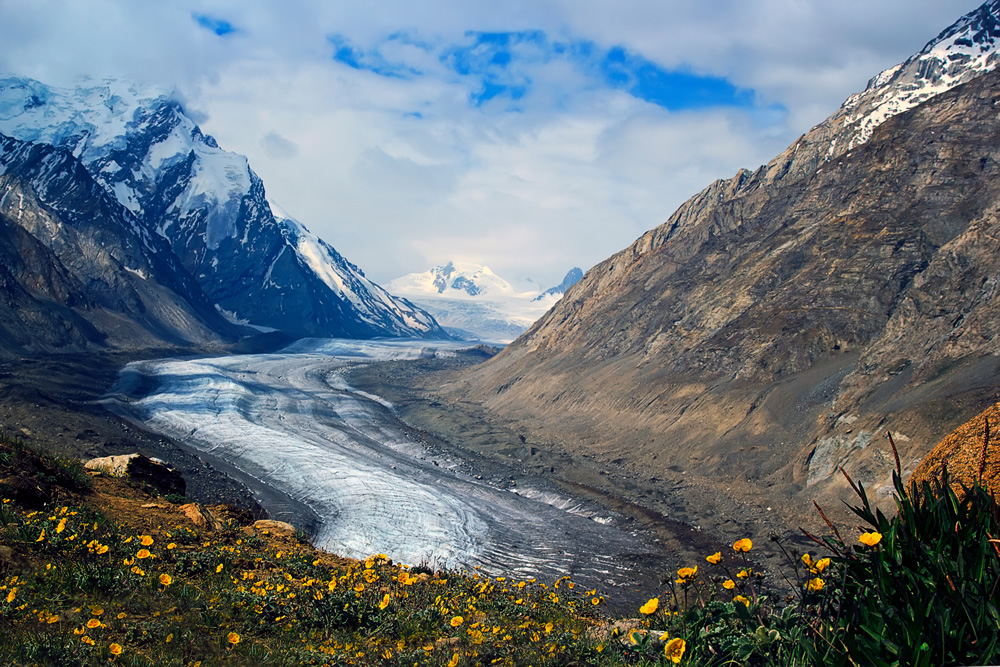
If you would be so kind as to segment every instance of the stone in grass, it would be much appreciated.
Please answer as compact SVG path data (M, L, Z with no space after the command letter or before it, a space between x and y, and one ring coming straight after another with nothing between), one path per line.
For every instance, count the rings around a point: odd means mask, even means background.
M102 457L91 459L84 463L85 468L118 477L125 477L149 484L161 493L173 493L184 495L186 488L186 484L181 474L162 460L147 457L137 453L132 454Z
M293 525L286 522L265 519L256 521L253 525L253 529L260 531L265 531L269 534L279 537L295 537L296 533L296 529Z

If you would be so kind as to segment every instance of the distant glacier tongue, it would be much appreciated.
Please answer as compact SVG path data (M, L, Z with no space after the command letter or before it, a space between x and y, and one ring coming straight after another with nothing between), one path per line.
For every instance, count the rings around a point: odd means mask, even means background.
M143 386L155 386L151 393L116 403L130 419L226 462L311 508L321 520L314 541L317 546L346 556L361 557L381 552L400 562L471 569L478 566L489 572L553 579L566 574L599 588L654 582L657 573L648 566L658 560L650 546L621 529L538 500L539 494L517 494L479 482L430 460L423 445L413 440L382 399L354 390L342 380L342 370L354 363L453 354L463 346L458 343L415 341L306 340L278 353L188 360L162 360L131 363L124 374L147 376Z

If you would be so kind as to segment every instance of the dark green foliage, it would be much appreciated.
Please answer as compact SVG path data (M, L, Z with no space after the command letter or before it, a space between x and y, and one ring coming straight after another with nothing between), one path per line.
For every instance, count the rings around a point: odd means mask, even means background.
M91 492L93 484L81 462L77 460L59 458L42 453L28 446L20 439L0 433L0 478L6 478L6 483L0 483L0 495L13 499L28 507L38 508L55 501L60 493L82 494Z
M925 483L922 488L905 488L898 473L893 475L896 492L897 515L891 518L872 506L862 485L856 487L861 503L851 509L883 538L876 546L849 546L839 539L827 540L841 567L842 584L835 593L838 599L836 628L827 637L843 653L842 658L859 664L892 665L993 664L999 659L1000 620L998 590L1000 579L1000 551L993 537L1000 535L1000 511L995 498L980 483L964 489L960 498L945 479L933 486Z

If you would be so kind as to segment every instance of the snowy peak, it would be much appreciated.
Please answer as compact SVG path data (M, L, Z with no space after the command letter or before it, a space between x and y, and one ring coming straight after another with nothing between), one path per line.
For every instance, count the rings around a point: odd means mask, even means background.
M943 31L920 51L905 62L885 70L870 80L864 91L850 97L833 118L843 127L833 136L827 157L831 158L868 141L875 129L891 117L904 112L937 95L995 68L1000 56L997 49L997 41L1000 36L1000 0L990 0L972 12L968 13Z
M565 294L567 290L583 278L583 271L578 267L573 267L564 277L561 283L546 290L532 300L535 301L540 301L550 297L554 297L558 298Z
M282 234L294 249L301 264L317 276L333 292L351 304L362 320L374 326L382 326L388 332L404 335L411 331L432 332L438 329L437 324L429 314L405 301L394 297L382 287L369 280L357 266L347 260L331 246L311 232L275 203L267 201Z
M572 269L561 284L542 293L537 290L520 291L486 266L472 263L450 262L420 273L411 273L391 281L386 286L392 293L400 295L423 307L451 334L461 338L502 343L508 343L525 331L559 300L566 288L582 276L582 271L577 268Z
M450 261L445 265L432 268L422 273L412 273L393 280L387 286L393 293L415 297L428 296L444 298L477 299L532 298L536 293L519 291L507 281L493 272L489 267L472 263Z

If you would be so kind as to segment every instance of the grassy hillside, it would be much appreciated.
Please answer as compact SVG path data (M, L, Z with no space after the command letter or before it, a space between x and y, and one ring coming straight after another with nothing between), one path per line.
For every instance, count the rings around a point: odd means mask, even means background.
M740 539L729 554L706 554L704 560L666 575L664 585L629 619L611 618L599 590L582 590L568 578L546 582L472 573L440 572L397 564L379 554L358 562L315 550L298 535L274 525L252 523L248 514L223 507L197 508L209 523L201 527L181 511L185 498L159 496L128 480L87 472L76 462L40 455L12 438L0 438L0 664L253 665L475 665L832 664L965 664L997 662L1000 621L996 588L1000 579L1000 551L991 536L1000 534L1000 512L993 497L977 485L960 501L948 488L936 495L929 486L912 498L897 477L899 515L893 519L872 511L862 487L855 512L864 523L862 530L836 529L809 554L788 553L785 571L760 572L749 557L762 547Z

